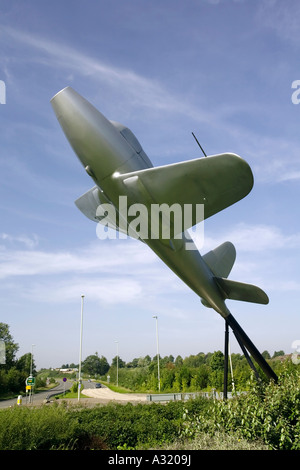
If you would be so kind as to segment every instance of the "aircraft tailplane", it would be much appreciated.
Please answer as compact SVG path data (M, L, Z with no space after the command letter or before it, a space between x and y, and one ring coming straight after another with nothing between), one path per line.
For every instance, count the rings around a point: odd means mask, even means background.
M227 299L243 301L262 304L268 304L269 300L268 297L263 290L256 286L226 279L231 271L236 258L236 251L234 245L230 242L227 241L203 256L204 260L214 275L215 280L222 293L225 300Z
M230 280L218 277L215 277L215 280L220 288L223 294L225 299L237 300L261 304L268 304L269 300L267 294L263 290L258 287L253 285Z

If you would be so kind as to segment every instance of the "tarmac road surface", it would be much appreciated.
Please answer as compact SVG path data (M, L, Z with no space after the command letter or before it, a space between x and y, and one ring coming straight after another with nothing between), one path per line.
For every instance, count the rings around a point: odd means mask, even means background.
M50 390L42 392L35 393L31 396L32 400L29 404L29 397L24 394L21 394L22 398L22 405L30 404L33 405L39 405L45 402L49 396L62 393L72 387L72 382L65 382L61 381L58 385ZM18 398L13 398L15 399L3 400L0 401L0 408L4 408L11 407L18 404Z
M92 406L96 404L106 404L112 401L122 403L128 402L135 403L147 401L147 394L129 394L117 393L102 385L102 388L95 388L95 383L93 382L83 381L84 388L82 392L87 398L80 398L79 402L83 404ZM64 390L66 391L72 386L72 382L61 382L57 386L50 390L33 394L31 403L29 402L29 398L24 395L22 397L22 405L30 405L37 406L53 400L53 396L57 394L63 395ZM5 408L14 406L18 404L18 398L0 401L0 408ZM68 402L73 403L78 403L78 399L74 398L75 399L67 399Z

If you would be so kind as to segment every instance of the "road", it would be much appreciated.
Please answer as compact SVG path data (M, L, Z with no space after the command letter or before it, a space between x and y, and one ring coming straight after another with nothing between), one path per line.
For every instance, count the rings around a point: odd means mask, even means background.
M58 385L52 389L47 391L37 393L32 395L32 403L33 405L37 405L41 404L46 401L49 395L53 395L61 393L65 390L69 390L72 386L72 382L66 382L60 381ZM17 404L17 398L13 398L15 399L5 400L1 400L0 403L0 408L4 408L11 407ZM22 394L22 405L27 404L29 404L29 397L24 394L23 396Z
M102 404L106 404L112 401L121 403L128 402L136 403L139 402L145 402L147 398L146 394L129 394L117 393L102 385L102 388L96 388L94 382L83 381L84 390L83 394L90 398L80 398L80 403L83 403L87 405ZM64 382L62 380L57 386L50 390L44 392L40 392L33 395L32 403L29 403L28 397L22 395L22 405L30 405L37 406L50 401L51 403L51 397L58 394L63 394L64 390L66 391L70 389L73 383L74 382L68 381ZM17 405L17 398L9 400L4 400L0 401L0 409L10 407ZM67 399L71 402L77 402L77 399Z

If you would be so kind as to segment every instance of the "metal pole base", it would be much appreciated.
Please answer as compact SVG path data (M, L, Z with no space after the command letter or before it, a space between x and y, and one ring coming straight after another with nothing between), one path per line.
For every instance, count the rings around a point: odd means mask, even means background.
M225 319L225 336L224 355L224 374L223 395L223 399L227 399L227 388L228 378L228 354L229 336L229 332L228 323Z
M276 383L278 381L278 377L261 354L257 349L250 339L246 334L239 324L235 319L232 314L231 314L226 317L227 322L233 331L240 345L244 345L249 352L265 374L269 379L273 379Z

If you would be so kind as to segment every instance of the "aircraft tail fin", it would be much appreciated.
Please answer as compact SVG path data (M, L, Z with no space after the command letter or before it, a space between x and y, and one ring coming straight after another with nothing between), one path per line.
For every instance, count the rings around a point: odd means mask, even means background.
M269 300L268 297L264 291L258 287L253 285L230 280L227 278L230 273L236 258L236 251L234 245L230 242L227 241L203 256L205 262L211 270L215 277L214 278L223 295L225 300L228 299L264 304L268 304Z
M253 285L230 280L218 277L215 277L215 281L216 281L223 294L225 299L227 299L243 301L262 304L268 304L269 300L267 294L263 290L258 287Z
M225 242L216 248L210 251L203 256L203 259L208 266L216 277L227 278L230 273L235 261L236 257L236 251L234 245L230 242Z

